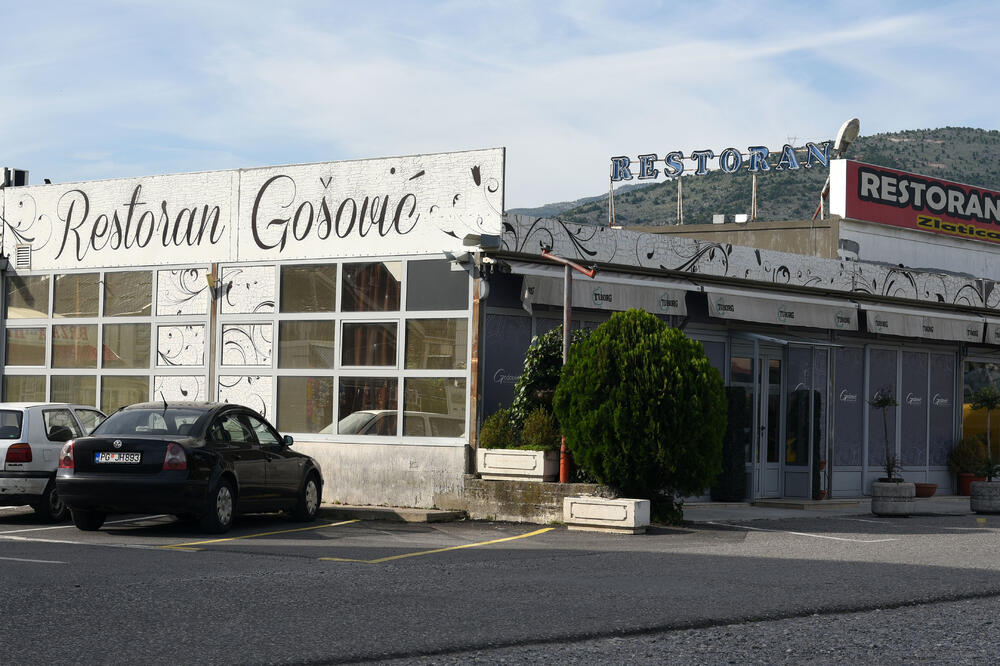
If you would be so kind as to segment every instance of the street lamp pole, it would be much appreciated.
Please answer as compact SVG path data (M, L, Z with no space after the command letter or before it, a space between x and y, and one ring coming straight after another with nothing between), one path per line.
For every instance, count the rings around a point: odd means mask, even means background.
M572 319L572 285L573 269L593 279L597 272L596 268L587 269L572 261L552 254L548 249L542 249L542 256L565 266L564 273L563 326L563 364L567 363L570 340L570 330ZM559 479L560 483L567 483L569 479L569 456L564 437L562 435L560 451L560 474Z

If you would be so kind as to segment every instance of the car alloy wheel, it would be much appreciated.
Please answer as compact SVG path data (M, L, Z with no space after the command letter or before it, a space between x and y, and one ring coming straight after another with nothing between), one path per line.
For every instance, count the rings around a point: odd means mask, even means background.
M60 522L69 518L69 510L58 493L54 481L50 481L38 504L33 504L32 507L39 516L46 520L54 522Z
M292 517L296 520L301 521L310 521L314 520L318 510L320 502L320 487L315 474L310 474L307 478L301 492L297 503L292 513Z
M209 533L223 533L229 530L232 524L236 509L236 503L232 483L226 479L221 479L209 497L205 512L202 518L202 529Z

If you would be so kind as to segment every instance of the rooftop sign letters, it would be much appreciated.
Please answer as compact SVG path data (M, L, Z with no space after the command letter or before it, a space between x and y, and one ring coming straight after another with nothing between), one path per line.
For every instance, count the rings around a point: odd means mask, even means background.
M831 142L818 143L808 142L804 148L795 148L786 143L780 151L774 152L763 146L749 146L746 153L732 147L722 150L718 155L711 149L692 151L687 157L680 151L670 151L661 159L654 153L639 155L634 166L630 157L620 156L611 158L611 180L615 182L632 179L635 170L635 177L640 180L656 179L660 174L668 178L680 177L685 171L684 160L694 163L694 175L708 174L711 160L720 171L732 174L742 170L752 173L774 171L797 170L801 168L810 168L815 164L825 167L829 165Z
M846 160L834 160L831 170L831 189L830 212L847 218L986 242L1000 243L1000 192Z

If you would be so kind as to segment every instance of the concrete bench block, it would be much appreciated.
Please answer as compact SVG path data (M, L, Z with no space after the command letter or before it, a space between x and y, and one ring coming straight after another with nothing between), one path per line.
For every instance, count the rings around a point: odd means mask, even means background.
M509 480L542 481L555 480L559 473L559 451L539 451L512 449L481 449L477 450L477 471L484 480Z
M650 521L650 500L621 498L613 499L585 496L583 497L565 497L563 507L564 523L572 530L606 531L615 533L638 534L645 533Z

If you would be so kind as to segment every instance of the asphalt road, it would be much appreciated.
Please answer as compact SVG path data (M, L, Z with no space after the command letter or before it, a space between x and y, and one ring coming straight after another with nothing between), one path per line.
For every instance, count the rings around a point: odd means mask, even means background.
M418 524L337 521L300 524L275 516L243 516L230 534L210 538L168 517L117 516L95 534L37 522L29 509L0 509L0 661L5 664L118 663L353 663L357 662L656 663L847 663L876 660L902 664L912 657L961 663L952 652L935 654L938 634L950 637L947 647L978 661L997 659L1000 628L990 618L1000 616L1000 520L969 515L898 518L804 516L798 519L654 530L643 536L611 536L552 527L473 522Z

